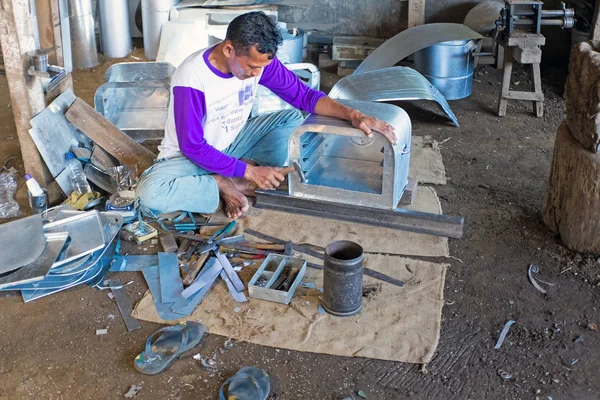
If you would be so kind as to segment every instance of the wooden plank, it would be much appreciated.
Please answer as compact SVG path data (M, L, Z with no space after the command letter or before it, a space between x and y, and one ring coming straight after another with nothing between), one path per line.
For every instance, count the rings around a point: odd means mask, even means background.
M155 156L152 152L136 142L117 128L81 99L77 98L66 113L65 117L76 127L93 141L122 163L130 168L135 175L138 176L152 165L155 158Z
M202 254L196 259L190 262L190 265L186 268L181 270L182 277L184 286L186 287L190 285L195 279L209 257L210 253L211 252L207 252Z
M64 58L62 42L62 30L60 12L59 4L59 0L49 0L51 11L51 19L53 27L53 35L55 51L55 61L57 66L65 67L64 62Z
M28 0L0 0L0 44L3 51L5 71L8 83L15 123L25 170L47 188L50 203L54 203L62 198L62 193L49 172L28 131L31 129L30 119L45 108L44 94L41 82L39 78L27 75L26 71L29 65L29 60L25 53L36 49Z
M425 23L425 4L426 0L408 0L408 29L415 26L422 25Z

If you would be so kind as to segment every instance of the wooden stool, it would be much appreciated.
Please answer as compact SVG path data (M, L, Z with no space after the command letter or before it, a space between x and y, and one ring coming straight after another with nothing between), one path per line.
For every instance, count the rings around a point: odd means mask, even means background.
M524 33L516 33L497 42L504 48L504 63L502 88L499 99L498 110L498 116L505 116L507 108L508 100L522 100L534 102L535 115L539 118L543 116L543 108L544 96L542 91L540 67L541 57L542 52L540 46L545 45L545 38L542 34ZM513 60L523 64L531 64L534 86L534 92L510 90L510 84L513 66Z

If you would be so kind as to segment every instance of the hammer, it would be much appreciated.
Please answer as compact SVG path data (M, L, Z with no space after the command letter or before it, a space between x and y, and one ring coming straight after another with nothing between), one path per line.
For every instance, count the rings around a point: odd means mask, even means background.
M287 175L294 172L297 172L299 176L301 184L302 183L307 183L308 181L301 167L297 161L292 161L292 165L282 168L281 172L283 175ZM250 189L253 191L259 188L253 183L250 184Z

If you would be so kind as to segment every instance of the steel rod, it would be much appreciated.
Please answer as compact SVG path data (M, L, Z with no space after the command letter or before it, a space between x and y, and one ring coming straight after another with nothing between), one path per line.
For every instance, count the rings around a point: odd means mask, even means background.
M331 219L340 220L418 233L453 238L462 238L464 221L462 217L458 217L399 209L394 210L376 209L362 206L358 206L293 197L282 191L257 191L257 201L255 207Z

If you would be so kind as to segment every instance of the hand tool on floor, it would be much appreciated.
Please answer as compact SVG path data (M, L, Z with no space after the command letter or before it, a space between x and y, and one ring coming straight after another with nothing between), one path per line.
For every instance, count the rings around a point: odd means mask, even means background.
M244 291L244 283L240 279L237 274L234 270L233 267L227 258L221 253L217 250L214 250L214 253L217 258L219 262L223 267L225 273L229 279L233 287L239 292Z
M400 287L404 286L404 282L387 275L365 267L363 269L363 274L380 280ZM258 238L263 240L267 240L274 243L285 244L286 242L282 240L259 232L251 229L245 229L244 233ZM293 247L296 251L324 260L324 256L320 253L305 246L296 244L294 242ZM323 266L308 262L307 266L317 269L323 269Z
M219 246L220 241L226 237L233 229L236 225L236 221L234 220L220 229L208 238L205 244L201 245L196 250L201 254L214 250Z
M198 274L205 264L209 256L208 252L201 255L187 268L182 271L182 279L184 287L191 285L196 278Z

